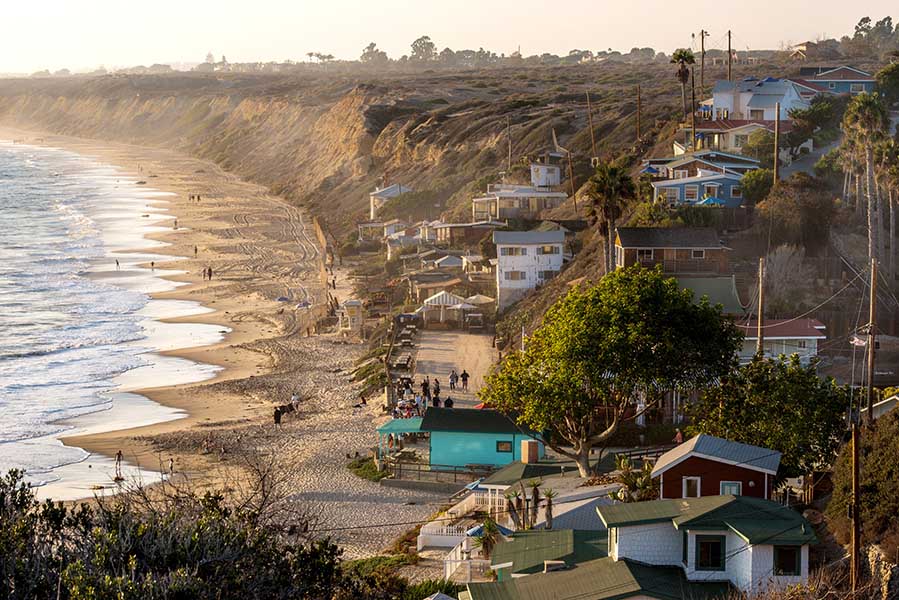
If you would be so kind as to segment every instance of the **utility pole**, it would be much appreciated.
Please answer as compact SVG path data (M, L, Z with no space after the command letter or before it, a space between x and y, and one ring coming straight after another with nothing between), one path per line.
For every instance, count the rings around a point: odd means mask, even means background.
M779 182L779 157L780 135L780 103L777 101L775 108L776 112L775 119L774 144L773 181L775 185Z
M700 34L701 50L701 80L700 89L704 91L704 77L705 57L706 53L705 48L705 38L710 35L707 31L701 30Z
M852 490L851 503L849 508L852 525L851 536L850 574L852 597L855 598L858 590L860 575L860 527L859 468L859 436L858 425L853 418L851 426L852 460Z
M695 98L695 66L691 66L691 135L692 137L690 147L690 151L693 152L696 150L696 130L695 115L696 111Z
M876 259L872 258L871 263L870 297L869 310L868 339L867 382L867 423L869 426L873 425L874 417L873 413L874 397L874 369L876 349L876 309L877 287L877 266Z
M636 117L636 136L638 143L641 137L641 91L639 83L636 87L636 100L637 104Z
M728 30L727 34L728 42L728 50L727 75L728 81L732 81L732 49L731 30Z
M596 159L597 158L595 142L595 135L593 122L592 117L592 109L589 92L587 90L586 95L588 114L588 122L590 131L592 159Z
M758 282L758 304L757 327L757 354L764 357L764 330L763 326L764 304L764 267L765 257L759 257Z
M571 154L571 150L566 150L568 165L568 172L570 187L570 191L574 204L574 208L577 217L578 212L574 181L573 174Z

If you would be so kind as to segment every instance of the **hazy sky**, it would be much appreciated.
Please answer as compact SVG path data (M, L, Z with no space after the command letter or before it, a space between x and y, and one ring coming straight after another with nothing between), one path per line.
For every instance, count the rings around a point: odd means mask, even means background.
M508 55L520 45L524 55L546 52L565 53L574 48L596 50L611 48L626 51L635 46L649 46L664 51L690 44L690 32L704 28L710 32L709 44L723 40L728 28L733 30L735 48L776 48L785 43L849 33L862 15L876 20L898 10L895 0L848 1L844 0L793 1L765 0L720 3L655 0L612 1L608 0L315 0L0 0L0 72L28 72L45 68L89 69L99 65L124 66L157 62L199 62L209 50L233 62L304 59L307 51L318 51L349 59L358 58L362 48L373 40L393 58L409 52L409 43L420 35L429 35L440 48L485 48Z

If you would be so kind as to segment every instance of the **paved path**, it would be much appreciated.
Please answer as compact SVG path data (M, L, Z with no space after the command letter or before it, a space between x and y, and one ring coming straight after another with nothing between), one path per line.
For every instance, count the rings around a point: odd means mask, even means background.
M492 347L493 339L492 334L475 334L452 331L438 331L424 330L420 336L415 370L416 392L418 383L426 376L430 376L431 380L439 379L441 387L441 400L451 395L456 407L470 407L479 402L475 394L481 386L498 356L496 349ZM453 368L460 375L464 369L470 374L469 391L465 393L461 391L461 380L455 392L449 389L449 375Z

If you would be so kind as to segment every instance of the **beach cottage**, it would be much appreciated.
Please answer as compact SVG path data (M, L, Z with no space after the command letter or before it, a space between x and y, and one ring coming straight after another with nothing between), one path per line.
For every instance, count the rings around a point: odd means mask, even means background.
M429 433L429 460L431 468L478 466L500 467L520 459L522 440L531 440L533 433L516 425L513 420L497 411L485 409L441 408L431 407L426 411L420 426L420 431ZM538 442L538 455L543 458L545 451L543 444Z

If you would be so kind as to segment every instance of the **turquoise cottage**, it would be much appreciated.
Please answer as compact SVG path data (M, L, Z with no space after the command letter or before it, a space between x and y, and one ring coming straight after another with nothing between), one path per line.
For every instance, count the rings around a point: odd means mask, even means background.
M420 425L420 431L429 433L430 443L430 467L434 469L475 465L503 466L521 459L521 441L534 439L533 433L516 425L510 418L494 410L484 409L438 408L432 407L427 410ZM544 445L538 442L538 455L541 459L545 453Z

